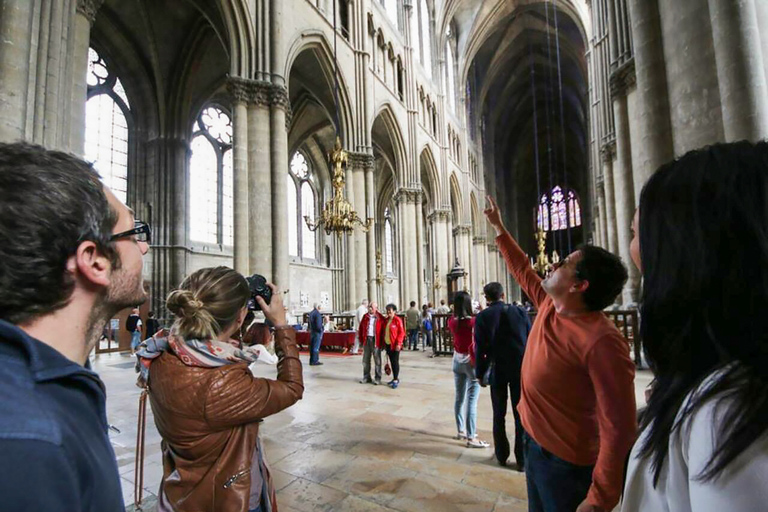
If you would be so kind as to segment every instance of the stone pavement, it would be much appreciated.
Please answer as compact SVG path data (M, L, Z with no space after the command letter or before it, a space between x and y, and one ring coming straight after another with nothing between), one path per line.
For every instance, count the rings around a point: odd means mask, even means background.
M425 352L404 351L401 356L401 386L395 391L388 387L358 384L361 374L361 357L323 358L324 366L310 367L303 353L305 388L304 399L287 410L265 419L260 432L273 474L281 512L348 511L522 512L527 510L524 475L495 464L492 449L472 449L451 438L455 433L453 414L454 385L450 357L429 358ZM118 354L92 355L92 365L107 385L109 422L121 431L110 433L118 461L127 511L134 511L133 499L136 429L139 390L136 386L132 357ZM148 405L143 510L154 511L157 491L162 474L160 440ZM489 390L481 389L478 407L478 429L480 438L491 441L492 420ZM649 372L639 372L636 387L639 404L643 403L642 391L650 380ZM260 365L260 376L275 377L275 367ZM510 412L507 425L513 425Z

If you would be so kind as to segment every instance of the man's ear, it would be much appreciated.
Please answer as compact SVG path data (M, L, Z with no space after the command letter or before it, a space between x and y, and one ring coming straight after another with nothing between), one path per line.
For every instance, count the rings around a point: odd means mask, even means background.
M86 281L94 285L106 287L110 284L110 277L112 269L112 265L109 259L98 247L93 241L83 241L78 247L75 254L70 257L67 263L67 270L74 274L76 273Z
M571 290L574 292L580 293L584 293L589 287L589 281L587 280L581 280L577 281L572 285Z

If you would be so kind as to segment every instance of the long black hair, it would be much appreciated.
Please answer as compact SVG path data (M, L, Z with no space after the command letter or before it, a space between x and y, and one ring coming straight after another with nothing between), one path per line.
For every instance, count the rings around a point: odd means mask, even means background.
M713 454L701 474L693 476L703 481L713 480L748 447L768 430L768 254L768 143L739 142L715 145L691 152L659 169L649 180L641 193L639 232L644 281L641 309L641 332L647 358L655 375L655 380L642 425L649 432L641 450L641 456L651 457L656 485L668 451L669 437L678 432L682 422L708 401L726 397L720 423L713 426L716 445ZM719 377L702 385L716 371Z
M472 304L471 297L468 292L462 291L458 291L454 297L453 304L454 305L453 314L459 320L466 318L470 318L472 315Z

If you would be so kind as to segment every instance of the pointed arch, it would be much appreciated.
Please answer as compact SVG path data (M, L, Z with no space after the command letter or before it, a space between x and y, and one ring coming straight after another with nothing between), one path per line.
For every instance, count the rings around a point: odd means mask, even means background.
M389 102L384 102L377 110L375 114L371 125L373 133L372 136L373 143L386 154L387 152L381 142L377 142L376 138L381 138L378 123L381 123L389 139L392 154L387 156L393 159L396 181L401 186L407 183L407 169L406 146L400 125Z
M441 186L436 164L435 159L430 146L426 144L419 153L420 179L424 190L430 204L435 208L442 204Z
M332 47L323 32L316 30L302 32L302 37L297 39L288 50L284 73L287 87L291 90L290 77L297 59L306 51L310 51L317 62L324 77L332 98L335 85L334 77L335 69ZM343 70L340 66L338 70L339 90L338 94L339 102L339 118L340 128L343 135L343 145L348 148L353 146L354 124L352 110L352 102L348 84L344 76ZM334 112L334 104L324 106L333 120Z
M454 219L454 225L461 224L464 219L464 209L463 200L460 189L458 179L454 171L451 175L449 182L450 186L450 196Z
M472 230L472 236L474 237L481 236L481 219L477 201L476 196L474 190L470 194L470 218Z

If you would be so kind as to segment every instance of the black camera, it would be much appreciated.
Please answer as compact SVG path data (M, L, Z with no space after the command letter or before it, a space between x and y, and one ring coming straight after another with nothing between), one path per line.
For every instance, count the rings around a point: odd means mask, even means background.
M261 308L256 300L257 295L258 296L262 297L266 304L270 304L272 296L272 289L267 284L266 278L258 274L254 274L246 279L248 283L251 294L251 297L248 301L247 306L250 311L260 311Z

